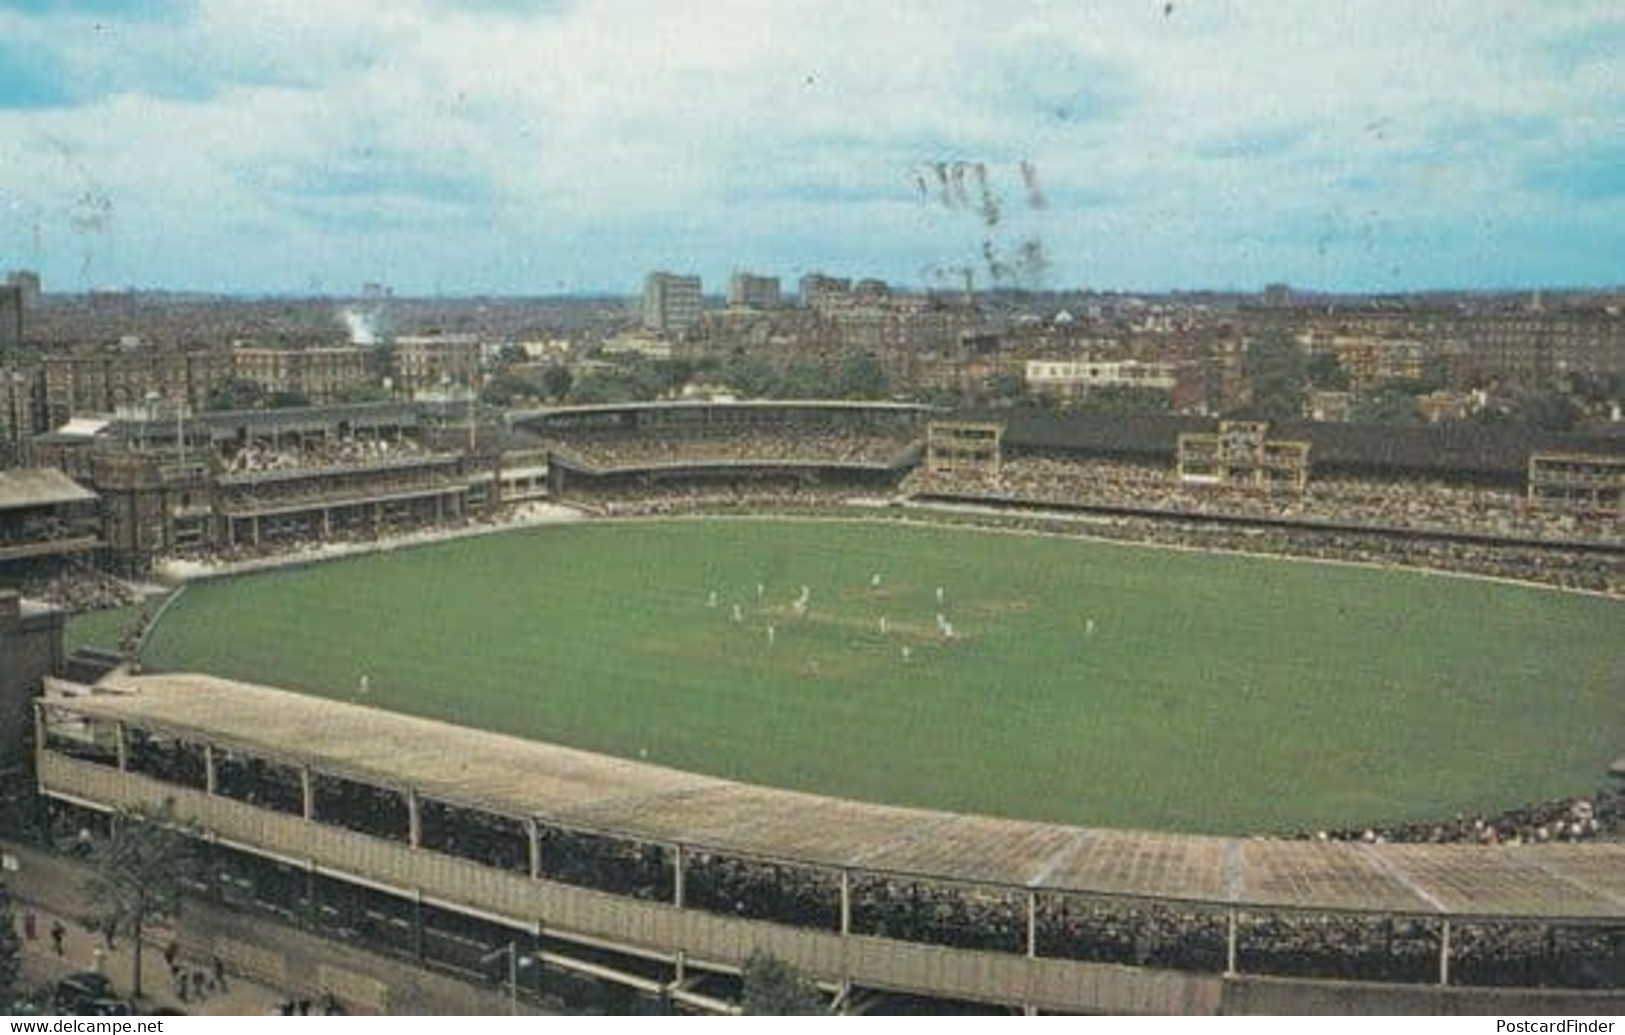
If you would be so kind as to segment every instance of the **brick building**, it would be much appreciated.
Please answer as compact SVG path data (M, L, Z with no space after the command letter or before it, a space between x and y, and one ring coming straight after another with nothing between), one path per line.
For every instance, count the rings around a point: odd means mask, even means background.
M292 348L265 348L248 346L232 349L232 364L235 376L257 383L269 393L283 393L301 397L316 406L342 401L351 392L370 381L368 349L354 346Z
M394 340L393 374L397 392L408 398L420 392L437 390L447 385L477 387L481 368L481 345L477 336L470 334L446 334L448 335L400 336Z
M221 348L136 347L88 348L47 356L43 362L46 421L50 427L58 427L77 415L104 414L144 405L151 399L184 404L195 411L204 407L212 389L235 373L232 351Z

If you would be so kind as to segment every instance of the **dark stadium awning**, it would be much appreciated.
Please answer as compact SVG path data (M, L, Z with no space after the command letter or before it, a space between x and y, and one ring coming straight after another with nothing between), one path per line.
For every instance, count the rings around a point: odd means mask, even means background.
M1517 427L1454 423L1411 425L1295 421L1270 425L1270 438L1310 442L1312 467L1386 472L1414 476L1471 475L1513 479L1524 475L1531 452L1543 451L1609 456L1625 456L1625 437L1618 435L1540 433ZM1118 457L1150 463L1172 463L1180 433L1216 431L1218 419L1169 415L1139 415L1116 417L1059 414L1027 407L999 409L975 408L955 413L955 419L996 421L1006 424L1005 443L1009 447Z

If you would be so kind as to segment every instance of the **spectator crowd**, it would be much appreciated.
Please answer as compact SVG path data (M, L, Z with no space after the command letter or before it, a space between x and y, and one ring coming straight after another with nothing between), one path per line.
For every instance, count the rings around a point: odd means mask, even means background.
M397 438L321 437L286 442L255 440L234 451L228 451L222 459L226 476L252 475L282 472L377 466L422 456L428 452L422 444L403 435Z
M1625 791L1602 789L1590 797L1556 799L1527 805L1497 814L1463 814L1444 820L1362 828L1345 828L1316 832L1313 837L1320 840L1417 843L1515 844L1625 839Z
M1031 457L1007 460L997 475L978 471L914 472L903 482L904 493L937 495L978 502L1005 511L998 523L1053 531L1055 523L1031 516L1034 506L1102 507L1086 529L1093 536L1206 549L1242 551L1468 572L1625 596L1625 554L1587 547L1625 545L1620 524L1525 513L1519 498L1503 490L1464 488L1443 483L1331 481L1303 496L1262 495L1236 489L1179 486L1169 471L1144 465Z
M631 433L580 435L553 439L548 445L557 454L598 470L637 469L650 467L713 464L778 464L891 466L904 461L916 439L904 433L891 434L835 427L817 427L776 432L749 428L712 433L683 432L660 436Z
M1625 545L1625 525L1616 519L1530 511L1522 494L1506 487L1406 478L1385 479L1311 476L1305 494L1263 493L1244 488L1182 483L1170 467L1116 460L1038 455L1007 456L996 472L965 470L935 472L919 469L904 483L907 491L1157 511L1172 517L1216 516L1358 526L1368 528L1565 542L1580 541Z
M22 596L42 601L75 614L126 607L139 601L142 595L137 587L123 580L84 565L70 564L53 571L24 579L20 587Z
M708 912L823 931L841 930L841 875L828 867L737 856L713 849L688 849L680 864L672 847L537 821L535 863L545 879L637 899L674 902L681 864L684 905ZM1249 973L1372 981L1426 982L1436 979L1443 934L1438 917L1253 909L1234 914L1238 968ZM1222 903L1183 903L1040 889L1033 902L1033 944L1039 956L1214 973L1226 965L1231 914ZM1000 953L1026 952L1028 903L1023 889L940 881L927 876L860 871L850 874L850 929L854 934ZM1466 984L1625 988L1625 929L1608 925L1466 920L1452 921L1451 966L1457 982ZM1443 821L1309 834L1311 838L1488 845L1625 838L1625 791L1602 791L1590 797L1541 802L1492 816L1457 816ZM512 873L529 874L533 857L525 823L469 807L420 798L420 847ZM316 772L312 780L316 820L398 843L409 841L409 809L404 793ZM207 784L202 748L183 740L131 729L126 760L132 771L197 790ZM228 751L216 776L220 794L288 811L296 799L290 772ZM403 908L357 885L331 889L326 909L353 913L357 938L402 937L389 917ZM284 898L302 894L300 878L244 855L235 881L252 901L257 870L265 870L263 894L279 911L298 913ZM51 747L105 766L118 760L91 735L78 744L53 740ZM463 959L479 959L478 947L442 931ZM440 924L455 928L460 921L448 916Z

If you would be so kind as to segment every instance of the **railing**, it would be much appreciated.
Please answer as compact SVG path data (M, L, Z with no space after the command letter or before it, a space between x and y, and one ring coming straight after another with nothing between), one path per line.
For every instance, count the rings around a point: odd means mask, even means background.
M95 535L36 540L22 543L0 545L0 561L5 561L75 552L83 552L100 548L104 543Z
M224 473L216 480L220 486L252 485L309 478L324 478L338 475L394 471L425 467L441 467L460 462L460 454L437 452L413 454L399 457L382 457L351 460L316 461L298 466L269 468L255 471L235 471Z
M173 800L177 818L195 822L214 840L453 909L529 925L561 938L579 937L731 969L740 967L755 950L767 951L820 980L941 997L1028 1005L1047 1010L1142 1013L1214 1013L1223 988L1220 975L1163 971L918 944L891 939L825 932L701 912L667 903L643 901L529 877L294 817L48 752L40 755L39 778L43 792L97 807L154 806Z

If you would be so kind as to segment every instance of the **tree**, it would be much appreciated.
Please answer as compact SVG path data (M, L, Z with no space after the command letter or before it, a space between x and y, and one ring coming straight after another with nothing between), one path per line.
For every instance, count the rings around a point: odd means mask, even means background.
M695 364L690 360L680 358L674 359L656 360L652 365L652 371L657 381L661 395L677 395L687 386L694 377L696 372Z
M1517 397L1513 410L1515 419L1525 427L1535 431L1559 432L1570 431L1580 422L1581 410L1574 400L1560 389L1548 387L1529 390Z
M749 1015L772 1016L798 1016L821 1015L827 1012L823 996L812 982L789 964L761 950L752 951L743 969L743 1012Z
M393 343L380 343L368 347L364 355L364 364L368 379L381 384L387 379L392 379L397 375L398 359L398 349Z
M911 396L914 401L928 405L949 408L957 408L966 405L968 396L957 386L934 385L916 387Z
M663 391L662 381L653 364L639 358L617 373L625 386L624 390L630 399L636 401L647 401L659 398Z
M1020 400L1027 395L1026 379L1021 372L1005 371L995 375L989 382L989 394L995 401L1012 402Z
M1535 432L1561 432L1573 430L1583 419L1584 411L1580 405L1558 386L1522 387L1509 396L1498 396L1473 416L1475 422L1485 425L1509 426Z
M606 371L589 373L574 382L570 394L570 401L579 404L606 404L632 402L652 398L654 393L644 379L626 371Z
M1352 419L1362 422L1393 423L1415 423L1420 421L1416 397L1400 386L1387 386L1359 399L1352 409Z
M166 801L161 808L150 813L126 806L114 814L111 837L92 854L93 869L83 888L91 910L89 921L101 929L131 938L134 950L132 995L142 995L142 937L145 928L154 921L178 919L185 890L195 868L195 842L175 816L173 803Z
M342 389L337 395L337 402L344 404L375 403L390 401L391 397L390 392L380 383L363 383Z
M725 383L747 397L764 397L774 394L776 378L772 371L762 362L745 354L742 350L736 350L721 366L719 373Z
M21 963L21 943L16 931L15 917L11 898L6 885L0 882L0 1012L5 1012L18 994Z
M769 387L768 395L791 399L824 399L832 397L832 387L830 379L825 370L816 362L809 360L797 360L788 366L777 380L777 384Z
M1306 365L1306 372L1309 382L1314 388L1327 391L1346 391L1349 387L1348 378L1336 353L1327 351L1313 354L1309 358Z
M525 378L512 372L502 371L491 376L481 389L480 400L492 406L507 407L514 405L517 401L533 394L534 386Z
M1252 389L1252 403L1246 410L1251 417L1274 422L1295 420L1301 417L1306 377L1303 350L1291 336L1283 331L1271 331L1251 343L1248 347L1243 366L1243 372Z
M526 361L528 356L524 348L512 342L501 345L494 358L494 367L499 370L506 370L511 367Z
M1090 391L1072 403L1070 408L1072 412L1084 415L1102 417L1117 417L1152 414L1167 414L1171 408L1171 395L1166 389L1128 385L1108 385Z
M284 409L308 407L310 403L309 398L301 393L289 390L280 390L266 394L265 405L267 409Z
M846 358L841 368L838 388L840 397L847 399L870 399L883 398L887 391L887 377L877 357L871 352L854 353Z
M1569 395L1577 401L1601 407L1625 397L1625 373L1608 373L1574 372L1568 375L1566 388Z
M618 386L614 379L600 373L590 373L573 382L568 399L571 403L584 405L623 402L628 400L618 391Z
M549 398L555 400L562 400L570 394L574 379L569 367L560 364L556 364L547 367L542 373L541 377L542 387Z
M212 411L224 411L258 409L264 405L266 393L262 385L252 380L235 376L223 379L211 388L205 400L204 409Z

